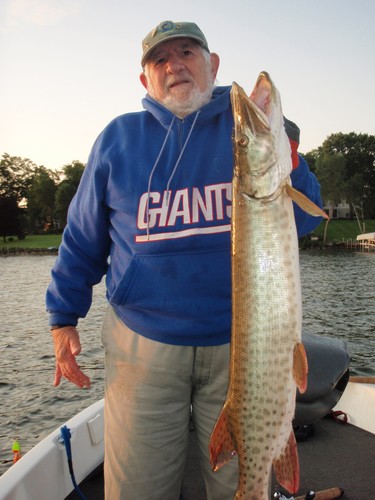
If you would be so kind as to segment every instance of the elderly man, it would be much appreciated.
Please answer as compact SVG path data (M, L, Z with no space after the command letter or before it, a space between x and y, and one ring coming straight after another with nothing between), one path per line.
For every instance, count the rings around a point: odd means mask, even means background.
M208 445L210 435L226 396L228 377L231 316L230 239L231 190L233 166L231 137L233 122L229 87L214 87L219 64L219 55L210 52L204 35L195 23L165 21L152 30L143 41L140 79L148 94L143 101L144 111L118 116L106 127L95 142L78 190L70 208L68 222L47 293L47 302L56 354L55 386L63 376L80 387L88 387L91 381L79 368L75 359L81 348L76 326L79 318L86 315L91 305L92 287L106 274L108 309L102 333L106 357L105 412L105 490L107 499L151 500L178 500L185 463L191 411L195 427L208 499L233 499L237 484L236 459L214 474L209 464ZM302 157L296 153L298 131L287 121L293 154L293 185L316 203L320 203L319 185ZM295 214L299 236L310 232L318 222L297 208Z

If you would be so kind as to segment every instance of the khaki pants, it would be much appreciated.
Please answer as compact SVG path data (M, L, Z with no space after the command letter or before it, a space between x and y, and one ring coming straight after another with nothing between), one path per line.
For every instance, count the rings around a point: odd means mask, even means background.
M109 306L104 324L102 337L106 355L105 422L105 494L107 500L178 500L181 486L188 446L190 411L193 417L199 449L201 464L207 491L207 498L211 500L232 500L237 487L238 469L237 458L233 459L216 472L212 471L209 463L208 446L210 435L226 397L229 366L229 345L210 347L175 346L152 341L129 330Z

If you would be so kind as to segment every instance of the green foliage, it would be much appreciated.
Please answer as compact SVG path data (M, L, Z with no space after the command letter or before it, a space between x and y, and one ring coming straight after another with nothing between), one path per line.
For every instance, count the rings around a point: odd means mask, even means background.
M318 156L318 150L312 150L312 151L305 153L302 154L308 164L311 171L316 174L316 160Z
M10 242L8 237L6 242L0 240L0 248L24 248L28 249L37 248L56 248L60 245L62 236L61 234L49 234L45 235L27 235L24 239L20 240L14 235Z
M55 181L56 173L44 167L36 167L32 182L27 195L27 201L29 225L29 232L35 232L50 230L54 229L54 216L55 200L56 186Z
M63 172L65 177L65 181L76 188L77 189L81 178L84 171L85 165L82 163L78 161L74 161L70 164L68 164L63 167Z
M62 230L66 226L67 214L70 203L76 192L85 167L85 165L77 161L75 161L70 164L63 167L64 180L59 185L56 192L55 201L55 215L59 221L59 225Z
M67 214L70 203L76 191L75 187L66 181L62 181L58 188L57 188L55 200L56 200L55 209L55 213L58 220L60 224L60 228L64 228L66 224L67 220Z
M0 196L16 198L17 202L21 202L22 199L27 197L27 194L30 187L36 166L31 160L18 157L13 157L6 153L4 153L0 162Z
M363 233L363 219L375 216L375 137L367 134L357 134L352 132L348 134L338 133L332 134L323 142L322 146L312 151L306 155L314 164L318 178L321 183L323 196L326 201L334 202L341 198L347 200L356 216L359 227ZM335 179L335 168L337 170Z
M316 174L319 179L322 197L326 200L330 200L332 204L336 204L346 197L346 185L344 180L346 165L346 158L341 154L331 155L323 151L323 152L316 160L315 166L316 170Z
M357 236L360 232L356 220L345 220L341 219L339 220L331 220L328 225L327 242L340 241L351 239L355 240ZM375 219L365 219L365 232L375 232ZM325 224L325 220L314 230L314 234L318 236L322 239L324 234Z
M37 232L54 231L58 229L63 229L66 224L67 211L70 203L77 190L85 165L78 161L74 161L70 164L66 165L60 170L54 170L48 169L43 166L37 166L28 159L11 156L5 152L0 162L0 198L16 200L18 206L22 203L26 208L18 211L18 221L13 220L10 226L10 204L4 201L0 206L0 216L3 221L3 228L0 227L0 235L9 235L9 231L14 234L17 228L24 230L26 224L29 232ZM5 222L7 222L7 227L5 230Z

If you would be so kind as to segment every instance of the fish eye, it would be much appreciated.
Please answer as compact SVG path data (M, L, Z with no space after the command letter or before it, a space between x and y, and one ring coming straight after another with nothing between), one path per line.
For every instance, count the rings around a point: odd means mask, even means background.
M248 137L246 135L242 134L241 134L238 139L238 145L244 147L248 145L249 141Z

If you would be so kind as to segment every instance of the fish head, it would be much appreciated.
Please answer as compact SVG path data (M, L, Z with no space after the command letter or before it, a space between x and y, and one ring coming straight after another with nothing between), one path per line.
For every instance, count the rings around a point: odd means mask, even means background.
M241 192L252 198L263 198L271 196L284 184L289 177L292 167L289 142L284 129L280 97L278 92L267 72L262 72L259 76L250 98L246 93L237 83L233 82L231 92L231 99L234 122L233 138L234 164L234 174L240 185Z

